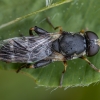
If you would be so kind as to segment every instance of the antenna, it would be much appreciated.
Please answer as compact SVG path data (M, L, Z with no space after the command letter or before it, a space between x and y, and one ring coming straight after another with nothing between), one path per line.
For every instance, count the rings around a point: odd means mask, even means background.
M96 42L100 47L100 39L97 39Z

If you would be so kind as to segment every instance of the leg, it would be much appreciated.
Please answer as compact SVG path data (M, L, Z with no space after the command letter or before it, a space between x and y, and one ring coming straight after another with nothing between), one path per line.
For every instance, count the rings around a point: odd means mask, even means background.
M100 72L100 69L98 69L85 57L84 56L80 57L80 58L86 61L95 71Z
M16 73L17 73L23 68L30 68L28 67L32 65L30 64L23 64L22 66L17 69Z
M62 85L64 74L66 71L67 66L67 62L65 61L63 61L64 67L64 69L61 76L60 83L60 87L62 87Z
M47 16L47 21L49 24L54 30L59 29L60 31L60 35L63 31L61 26L54 27L52 23L50 21L48 17Z
M79 32L83 34L87 31L88 31L88 28L84 29L83 29Z
M22 68L37 68L42 67L46 65L47 65L53 61L51 60L43 60L39 61L34 64L25 64L19 68L16 72L18 73Z
M32 36L33 36L33 32L31 31L35 31L38 35L44 35L48 33L50 33L46 31L41 28L40 28L36 26L29 29L29 35Z
M34 27L33 27L29 29L29 35L32 36L33 36L33 32L31 31L34 31Z
M85 32L86 31L82 29L80 32L80 33L84 34Z
M52 56L51 54L50 58L53 60L51 61L62 61L64 65L64 71L63 69L62 74L60 80L60 84L59 84L61 88L62 85L64 74L66 71L67 65L66 58L61 54L57 52L54 52Z
M43 66L47 65L53 61L51 60L42 60L35 63L35 64L30 66L29 68L36 68L45 67Z

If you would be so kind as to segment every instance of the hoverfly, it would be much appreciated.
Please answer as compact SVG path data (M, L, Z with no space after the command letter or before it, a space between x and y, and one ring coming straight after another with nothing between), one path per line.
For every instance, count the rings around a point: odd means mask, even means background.
M79 32L75 33L63 31L61 27L57 27L53 29L55 29L59 28L60 30L59 32L53 33L48 32L43 29L36 26L31 28L30 28L29 32L30 36L24 37L16 37L4 40L3 41L0 45L1 45L0 50L0 60L13 63L27 63L27 66L23 66L23 67L19 68L17 72L19 72L20 69L24 67L28 68L39 68L49 64L55 61L62 61L64 65L64 69L61 76L60 81L60 86L61 86L63 81L63 77L67 67L67 60L71 60L73 59L80 58L86 61L92 68L98 72L100 72L100 70L95 67L85 56L85 55L89 57L94 56L99 51L100 41L95 33L91 31L85 31L83 30ZM33 34L33 32L34 30L37 34L37 36ZM51 26L53 26L50 22ZM34 61L34 65L33 63Z

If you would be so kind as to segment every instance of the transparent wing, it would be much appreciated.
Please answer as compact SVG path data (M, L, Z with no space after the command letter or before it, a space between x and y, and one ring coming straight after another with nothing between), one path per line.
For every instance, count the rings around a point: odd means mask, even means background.
M45 58L52 54L51 48L52 42L52 40L50 36L36 36L32 37L17 37L8 39L1 41L0 46L0 60L6 61L7 62L11 62L16 63L14 62L23 63L31 63L36 62Z

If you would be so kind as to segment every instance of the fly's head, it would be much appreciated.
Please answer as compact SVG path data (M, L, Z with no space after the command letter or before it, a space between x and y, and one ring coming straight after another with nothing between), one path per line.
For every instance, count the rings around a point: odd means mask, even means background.
M100 41L98 37L94 32L90 31L86 31L85 33L86 43L86 47L87 45L86 50L86 55L90 57L96 55L98 53L100 44Z

